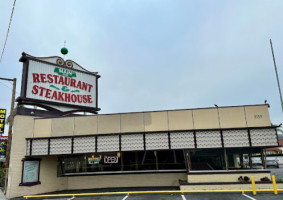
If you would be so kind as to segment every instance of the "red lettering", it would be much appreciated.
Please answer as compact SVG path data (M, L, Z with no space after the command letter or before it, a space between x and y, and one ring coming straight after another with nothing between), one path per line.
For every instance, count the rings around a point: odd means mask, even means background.
M67 85L67 87L70 83L70 78L69 77L65 77L65 85Z
M83 95L83 103L87 103L88 99L87 99L86 95Z
M83 81L82 88L80 88L84 90L87 91L87 88L88 84L84 82Z
M81 103L82 103L82 95L78 95L77 98L78 102Z
M88 103L93 103L93 101L91 99L91 95L86 95L87 97Z
M63 94L65 93L59 92L58 95L58 100L63 101L64 101Z
M70 102L70 94L66 93L65 94L65 102ZM64 100L63 99L63 101L64 101Z
M46 89L42 87L39 87L40 91L40 94L38 95L43 96L44 89L45 91Z
M89 89L88 92L90 92L92 87L94 86L89 84L87 85L89 85Z
M37 94L38 92L38 87L39 86L35 85L34 84L32 92L33 94Z
M77 88L83 89L81 87L81 81L78 81L77 86Z
M64 78L61 76L60 76L58 84L60 84L64 85Z
M46 83L46 74L40 74L41 82Z
M47 75L48 83L52 83L53 81L52 75L50 74Z
M45 96L46 98L50 98L51 92L53 90L47 89L46 88L46 92Z
M52 95L51 99L53 99L57 100L57 91L54 91Z
M55 82L57 85L57 81L59 76L57 75L53 75L53 77L55 78Z
M71 97L72 102L74 102L74 104L77 100L77 96L74 94L72 94Z
M75 79L71 79L71 85L69 86L73 87L76 87L76 80Z
M31 74L33 75L33 82L36 83L40 82L39 78L39 74L35 73Z

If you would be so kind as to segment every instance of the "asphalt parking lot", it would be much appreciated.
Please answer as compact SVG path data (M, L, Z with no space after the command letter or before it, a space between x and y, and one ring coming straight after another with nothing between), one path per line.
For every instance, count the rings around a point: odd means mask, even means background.
M277 178L279 178L283 180L283 164L280 164L279 168L269 168L267 169L271 170L271 174L273 175Z
M278 193L280 194L276 195L269 193L260 193L256 195L255 196L250 193L247 193L243 195L239 193L217 193L219 194L211 193L208 193L204 194L187 194L183 195L177 194L158 194L136 195L132 195L128 196L122 195L100 196L91 196L81 197L49 198L31 198L34 200L89 200L270 200L282 200L283 198L283 193Z

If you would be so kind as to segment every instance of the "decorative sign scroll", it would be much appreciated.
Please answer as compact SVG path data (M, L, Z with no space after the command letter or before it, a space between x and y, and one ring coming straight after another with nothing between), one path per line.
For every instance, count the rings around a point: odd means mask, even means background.
M39 172L39 162L41 161L24 161L23 178L23 183L31 183L38 182L39 180L39 176L38 178Z

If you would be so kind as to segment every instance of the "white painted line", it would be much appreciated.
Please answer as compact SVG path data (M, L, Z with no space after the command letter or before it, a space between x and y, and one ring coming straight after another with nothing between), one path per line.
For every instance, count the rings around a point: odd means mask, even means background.
M244 196L252 200L256 200L256 199L245 194L241 194Z
M72 198L66 200L71 200L75 198L76 197L72 197Z
M184 195L180 195L182 196L182 200L186 200L186 199Z
M129 196L125 196L122 200L126 200L128 197Z

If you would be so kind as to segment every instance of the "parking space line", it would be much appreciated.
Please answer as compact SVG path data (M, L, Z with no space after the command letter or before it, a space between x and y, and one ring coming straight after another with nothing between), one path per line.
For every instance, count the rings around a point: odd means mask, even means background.
M241 194L244 196L250 199L255 200L256 200L256 199L245 194Z
M182 200L186 200L186 199L184 195L180 195L182 196Z
M75 198L76 197L72 197L72 198L66 200L71 200Z
M129 196L125 196L122 200L126 200L128 197Z

